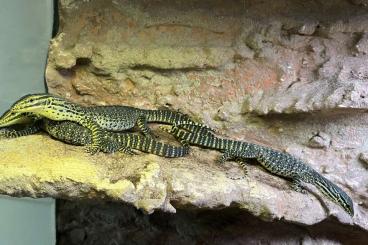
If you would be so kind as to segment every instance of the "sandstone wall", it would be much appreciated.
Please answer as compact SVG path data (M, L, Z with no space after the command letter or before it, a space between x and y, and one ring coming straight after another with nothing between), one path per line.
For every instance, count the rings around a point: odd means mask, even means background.
M311 187L313 194L304 195L291 191L286 182L265 172L254 164L248 168L249 176L244 180L220 180L218 186L207 184L216 182L216 176L208 183L204 178L194 184L179 181L183 186L175 185L175 179L169 179L169 196L174 207L185 208L189 203L192 208L217 208L232 204L266 220L282 220L308 225L324 222L333 230L352 229L359 233L360 239L367 238L367 233L357 231L368 230L368 124L368 67L368 14L367 1L328 0L324 1L255 1L251 0L161 1L104 1L100 0L86 1L60 0L60 30L51 43L46 74L49 91L85 105L125 104L145 108L166 107L184 112L216 129L224 136L264 144L287 152L302 159L343 189L354 199L356 214L352 220L338 207L324 198ZM198 171L211 169L229 174L242 171L235 163L221 167L214 164L215 153L196 149L180 166L193 166L185 173L189 175ZM169 176L178 176L177 169L164 166ZM261 223L260 229L268 225ZM286 227L291 225L282 221ZM222 185L231 185L228 189Z

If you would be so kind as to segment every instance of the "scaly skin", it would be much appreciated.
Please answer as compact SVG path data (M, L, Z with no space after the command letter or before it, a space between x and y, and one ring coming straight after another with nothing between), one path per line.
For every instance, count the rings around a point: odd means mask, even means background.
M33 134L41 130L41 126L39 122L41 118L29 113L19 113L8 110L3 115L0 119L0 137L12 138L29 135L29 134Z
M130 133L104 132L103 133L103 141L106 142L103 146L102 151L108 153L119 151L130 154L133 154L132 149L165 157L171 158L184 156L188 154L189 150L189 146L174 146L159 142L151 138L147 138L141 135ZM76 123L68 121L54 121L47 119L43 119L31 124L25 124L23 128L15 127L21 125L13 125L9 127L0 129L0 137L8 138L12 138L24 136L36 133L43 129L45 131L53 137L64 142L76 145L87 145L91 143L92 139L90 131L86 128Z
M37 116L33 115L30 113L20 113L9 110L8 110L1 116L0 121L0 128L2 127L6 127L11 125L20 124L28 124L32 123L37 120Z
M142 132L147 136L151 136L151 130L147 127L147 123L155 122L160 123L169 124L178 126L183 125L195 125L195 126L204 128L207 130L211 130L206 126L201 124L193 121L186 115L181 113L168 110L148 110L125 106L114 105L112 106L104 106L84 107L85 112L87 115L91 115L95 119L99 126L107 130L116 131L121 131L133 128L136 124Z
M45 94L36 94L32 95L28 95L15 102L9 111L12 113L22 113L27 112L38 116L42 116L56 121L65 120L73 121L78 123L92 131L93 139L89 149L93 153L105 146L101 145L102 138L101 129L105 129L111 131L121 131L133 128L136 124L147 137L151 135L150 129L147 126L147 122L158 122L177 126L186 125L192 125L210 131L211 129L204 125L194 122L186 115L180 113L167 110L146 110L125 106L107 106L85 107L80 106L53 95ZM7 119L5 114L0 120L0 128Z
M37 116L41 116L53 120L58 121L62 121L66 120L70 121L75 122L87 128L91 131L92 135L92 140L91 144L87 145L87 152L93 154L104 147L102 144L102 129L95 121L90 115L86 115L83 108L79 105L68 102L61 98L47 94L37 94L33 95L28 95L23 97L14 104L9 111L12 113L30 113Z
M0 128L0 138L16 138L18 137L30 135L38 132L42 129L41 128L39 123L35 123L33 124L15 125L7 126L9 127Z
M241 159L254 158L265 168L270 172L276 175L291 179L293 189L300 192L305 193L305 191L301 185L301 182L309 183L315 186L327 197L334 202L342 207L349 215L353 216L354 212L353 203L350 197L341 189L336 185L321 175L316 171L298 159L286 153L281 152L262 146L250 143L227 139L217 137L199 128L195 128L188 125L181 128L173 127L171 129L163 128L162 129L168 132L181 141L194 145L218 150L224 153L219 162L223 162L230 159Z
M133 149L148 153L151 153L160 156L173 158L174 157L181 157L187 155L189 151L189 147L187 146L178 147L156 141L155 139L132 133L122 133L103 131L104 136L103 141L106 142L102 151L109 153L119 151L131 154ZM43 127L50 135L62 141L76 145L88 145L92 141L91 134L88 129L76 123L65 121L59 122L46 120Z

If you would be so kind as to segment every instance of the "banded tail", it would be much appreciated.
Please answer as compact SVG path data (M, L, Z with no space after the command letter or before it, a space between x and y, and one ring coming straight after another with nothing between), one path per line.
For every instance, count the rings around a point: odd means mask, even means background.
M187 125L191 125L196 127L205 129L205 131L210 131L215 132L215 130L206 125L194 121L187 115L182 113L169 110L143 110L146 114L147 122L158 122L170 124L176 126Z
M41 128L39 123L33 123L35 124L25 125L23 128L15 127L20 125L13 125L9 127L3 128L0 129L0 139L1 137L8 138L15 138L30 135L38 132L42 129Z
M130 133L122 133L114 134L112 133L111 137L117 138L121 141L125 142L128 147L139 150L143 152L150 153L160 156L171 158L186 156L189 152L189 148L187 145L179 147L164 143L158 141L152 138L148 138L141 135L134 134Z
M324 195L343 208L349 215L353 216L354 214L353 203L350 197L341 189L336 185L324 177L300 160L286 153L281 152L265 147L245 142L241 142L227 139L222 139L212 135L207 134L201 129L194 128L186 125L185 130L181 128L173 127L169 129L161 127L163 130L168 132L178 139L183 140L189 143L209 148L220 150L225 152L221 160L226 160L232 158L256 158L262 166L273 174L283 177L290 178L296 182L301 181L315 185L322 193ZM192 132L185 131L187 130Z
M167 132L173 136L180 141L190 144L204 147L217 150L230 152L233 157L247 157L247 153L251 150L255 150L255 145L250 143L244 142L223 138L217 137L211 133L202 128L191 125L187 125L179 127L170 127L170 130L166 127L161 127L161 129ZM185 130L191 130L189 132Z
M302 188L298 183L301 181L311 184L317 187L322 193L325 196L343 208L349 215L353 216L354 214L353 203L351 199L343 190L320 174L309 166L300 160L287 153L280 152L266 147L260 147L260 151L259 155L256 159L262 166L272 173L279 176L289 178L296 184L297 184L296 188Z

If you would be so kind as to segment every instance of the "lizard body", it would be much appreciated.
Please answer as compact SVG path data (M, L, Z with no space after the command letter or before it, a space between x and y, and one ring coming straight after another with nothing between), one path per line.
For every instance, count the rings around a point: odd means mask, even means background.
M27 118L29 114L34 115L37 117L44 117L52 120L59 121L63 121L67 120L70 121L75 122L87 128L91 131L92 139L91 143L87 147L87 152L94 153L103 148L102 141L103 136L102 133L102 129L95 121L90 115L86 115L82 106L69 102L61 98L47 94L35 94L29 95L23 97L13 104L8 113L20 113L21 116L23 112L27 114ZM2 120L6 120L6 114L5 117L2 117Z
M125 106L106 106L84 107L68 101L56 96L48 94L32 94L23 97L13 104L9 113L28 113L48 118L57 121L62 121L66 120L75 122L91 130L92 134L92 141L89 145L88 151L94 153L105 146L102 145L102 129L113 131L120 131L132 128L137 125L146 136L151 136L150 130L147 126L147 122L157 122L175 125L192 125L196 127L203 128L210 131L209 127L193 121L186 115L176 112L168 110L147 110ZM7 121L7 114L0 118L0 128L3 125L10 125Z
M165 157L181 157L187 155L189 151L189 146L175 146L160 142L152 138L148 138L134 133L123 133L103 131L103 141L107 143L103 143L102 151L108 153L119 151L132 154L132 149ZM43 130L53 137L61 141L75 145L89 145L92 141L92 137L90 131L86 128L76 123L68 121L54 121L47 119L42 119L30 124L25 124L23 128L16 127L19 125L13 125L9 127L0 129L0 136L7 138L12 138L29 135Z

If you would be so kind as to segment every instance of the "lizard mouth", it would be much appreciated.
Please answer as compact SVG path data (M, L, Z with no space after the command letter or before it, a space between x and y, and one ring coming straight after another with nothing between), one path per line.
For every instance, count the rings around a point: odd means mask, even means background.
M6 111L0 119L0 128L19 123L28 122L30 118L26 115L22 113L18 113L13 111Z

